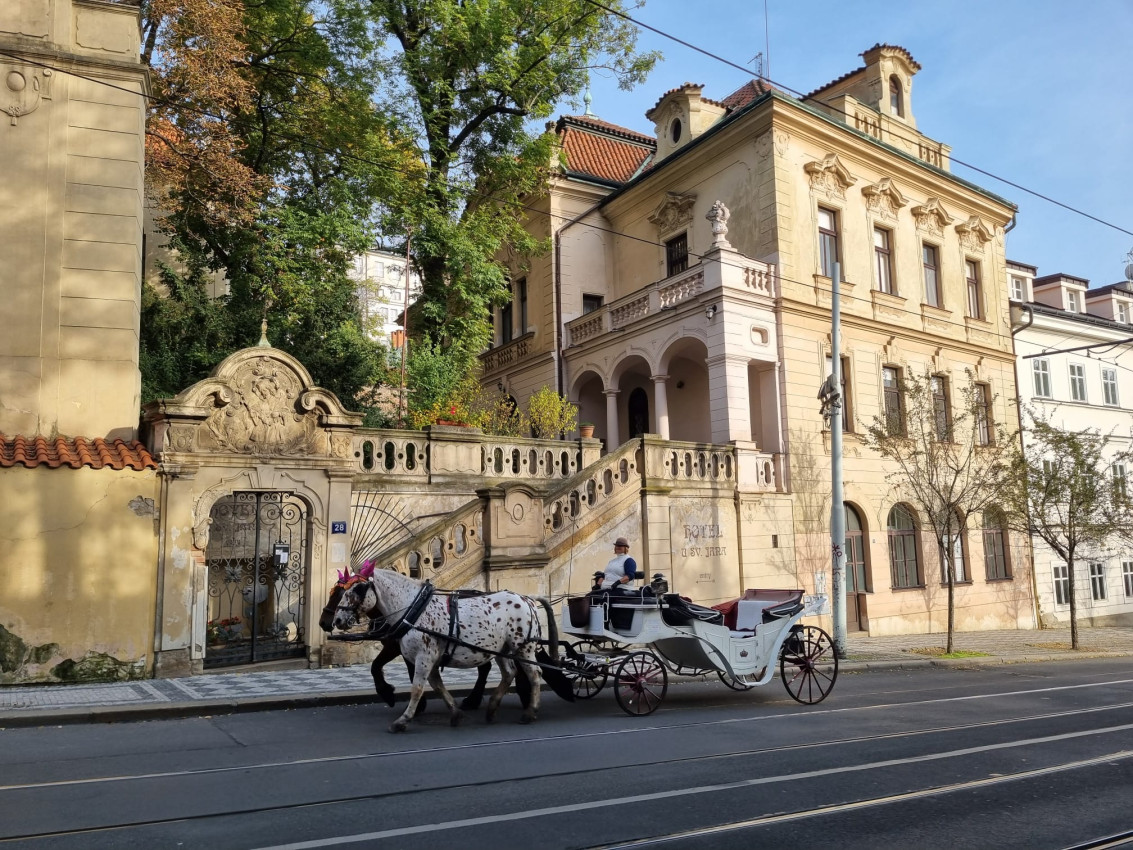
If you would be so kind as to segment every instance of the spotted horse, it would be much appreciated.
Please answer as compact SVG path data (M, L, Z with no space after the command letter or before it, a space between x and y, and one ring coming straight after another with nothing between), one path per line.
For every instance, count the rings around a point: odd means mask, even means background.
M345 583L331 621L333 627L344 631L365 617L380 619L389 631L389 637L397 639L403 656L414 668L409 703L404 713L389 727L392 733L406 730L429 683L449 707L451 725L458 725L464 716L440 678L440 667L475 668L494 659L502 679L488 702L487 719L491 723L516 673L517 664L523 667L531 684L531 697L521 716L521 722L530 723L538 716L542 672L536 656L543 635L535 604L542 604L547 612L551 665L558 664L558 626L549 602L505 591L463 598L438 594L429 582L423 583L390 570L375 570L367 577L353 575Z

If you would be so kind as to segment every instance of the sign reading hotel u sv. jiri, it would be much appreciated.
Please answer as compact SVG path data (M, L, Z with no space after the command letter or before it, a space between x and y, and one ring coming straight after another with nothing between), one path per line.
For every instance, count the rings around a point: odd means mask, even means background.
M697 499L670 506L670 518L672 557L672 589L700 604L713 604L740 596L738 537L735 510L733 504L717 505L714 500Z

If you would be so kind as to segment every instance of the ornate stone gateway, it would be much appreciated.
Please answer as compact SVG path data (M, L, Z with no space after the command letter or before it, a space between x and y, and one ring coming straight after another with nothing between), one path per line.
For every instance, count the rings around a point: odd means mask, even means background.
M306 555L308 517L303 503L287 492L237 492L218 500L211 509L211 535L206 555L208 591L207 643L204 662L205 669L283 658L302 657L306 651L305 618Z

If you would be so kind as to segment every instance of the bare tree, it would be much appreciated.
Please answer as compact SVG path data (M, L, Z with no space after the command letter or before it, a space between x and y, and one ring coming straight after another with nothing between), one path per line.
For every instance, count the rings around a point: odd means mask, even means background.
M947 652L952 653L955 618L956 551L972 517L1001 502L1018 436L993 418L994 400L987 385L975 382L969 372L963 386L952 388L946 376L927 373L919 376L910 372L893 376L898 385L888 387L882 416L875 417L865 433L865 443L896 465L886 478L899 494L922 512L940 551L947 592Z
M1070 609L1071 644L1074 649L1080 649L1077 619L1076 568L1081 554L1095 554L1105 548L1107 540L1127 526L1124 516L1128 509L1124 476L1114 477L1111 464L1117 455L1111 448L1111 438L1095 429L1069 431L1056 426L1041 412L1029 409L1025 412L1024 445L1016 448L1004 501L1010 526L1043 541L1066 565L1065 597Z

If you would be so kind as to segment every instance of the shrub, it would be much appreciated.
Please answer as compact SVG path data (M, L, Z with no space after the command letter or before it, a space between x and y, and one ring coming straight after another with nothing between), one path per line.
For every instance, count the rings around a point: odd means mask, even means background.
M577 423L578 407L545 385L528 399L526 417L530 425L532 436L543 439L554 439L576 429Z

